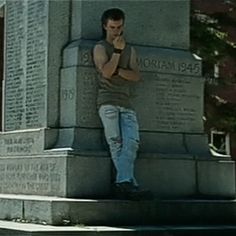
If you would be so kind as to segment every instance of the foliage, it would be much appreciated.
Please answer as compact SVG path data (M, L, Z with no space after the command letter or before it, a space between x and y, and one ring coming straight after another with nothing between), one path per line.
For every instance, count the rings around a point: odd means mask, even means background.
M236 104L231 104L225 101L222 101L219 97L215 96L208 96L205 103L206 114L207 118L206 123L206 129L209 130L212 128L214 128L221 131L230 132L236 132L236 118L235 113L236 115Z
M191 16L191 25L190 29L191 41L191 51L195 53L201 57L203 61L203 76L206 76L208 74L213 74L214 65L219 63L223 59L227 56L231 56L231 57L236 59L236 42L229 41L227 32L222 31L221 27L223 23L230 26L235 25L236 27L236 21L226 16L221 14L216 13L211 16L192 11ZM211 93L213 85L206 84L205 95L205 107L206 129L211 128L215 128L219 130L230 132L236 132L236 104L231 104L227 101L222 101ZM232 78L218 78L218 86L223 86L221 85L232 83Z

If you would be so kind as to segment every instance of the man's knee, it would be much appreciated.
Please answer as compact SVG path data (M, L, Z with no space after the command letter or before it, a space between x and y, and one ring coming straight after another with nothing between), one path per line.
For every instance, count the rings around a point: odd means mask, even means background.
M108 143L110 147L110 149L113 153L113 151L118 151L120 150L122 145L122 141L120 137L118 136L116 137L111 137L108 139Z

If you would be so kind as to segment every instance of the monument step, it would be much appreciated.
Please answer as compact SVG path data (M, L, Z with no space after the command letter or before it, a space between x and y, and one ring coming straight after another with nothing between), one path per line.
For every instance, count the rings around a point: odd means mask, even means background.
M236 233L236 226L234 225L205 226L173 226L169 225L151 226L141 226L119 227L97 226L45 226L33 224L27 224L11 222L4 221L0 221L0 235L3 236L53 236L97 236L101 235L102 236L106 235L113 236L162 236L166 235L173 236L214 236L222 236L220 235L234 236Z
M189 225L193 224L198 225L235 224L236 220L235 216L236 212L236 200L219 200L187 199L169 200L135 201L107 199L78 199L42 196L22 195L14 195L0 194L0 220L13 220L23 222L52 225L97 225L118 226L143 225L178 224Z

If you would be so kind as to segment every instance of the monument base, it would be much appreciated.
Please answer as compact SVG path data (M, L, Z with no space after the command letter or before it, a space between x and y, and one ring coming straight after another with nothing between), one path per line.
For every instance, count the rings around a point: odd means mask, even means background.
M175 154L181 154L185 156L196 156L201 157L206 159L212 158L209 148L207 135L202 133L198 134L172 133L162 132L150 132L140 131L140 136L141 140L139 150L140 153L162 153L167 155L170 154L176 158L181 157L181 155L172 155ZM96 151L100 152L109 149L105 139L103 129L99 128L92 129L79 127L77 128L62 128L58 129L59 131L58 140L55 146L57 148L70 148L74 150L87 151Z
M236 202L231 200L207 200L191 199L169 200L143 201L112 200L90 199L73 199L53 197L17 195L12 195L0 194L0 208L1 206L0 217L1 220L14 220L20 222L24 222L59 226L66 225L76 225L77 227L80 225L92 226L99 225L113 226L156 225L212 225L232 224L235 225L236 221L235 217L236 206ZM196 235L203 235L201 234L193 234Z
M22 156L0 157L0 193L11 194L26 194L67 197L90 198L105 198L110 197L110 193L112 178L112 164L107 152L78 152L59 149L44 151L43 154L31 156ZM232 198L235 196L235 166L234 161L215 159L197 159L193 156L181 154L177 155L165 154L140 154L137 159L136 163L135 174L141 187L150 189L156 197L172 198L205 195Z

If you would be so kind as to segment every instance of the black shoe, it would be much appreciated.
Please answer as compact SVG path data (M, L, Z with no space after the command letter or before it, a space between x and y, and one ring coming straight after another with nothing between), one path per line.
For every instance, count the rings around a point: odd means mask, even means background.
M132 184L134 183L128 182L123 182L121 183L116 183L114 187L113 194L113 195L116 199L137 200L149 200L153 199L153 197L152 193L148 190L141 190L136 186Z

